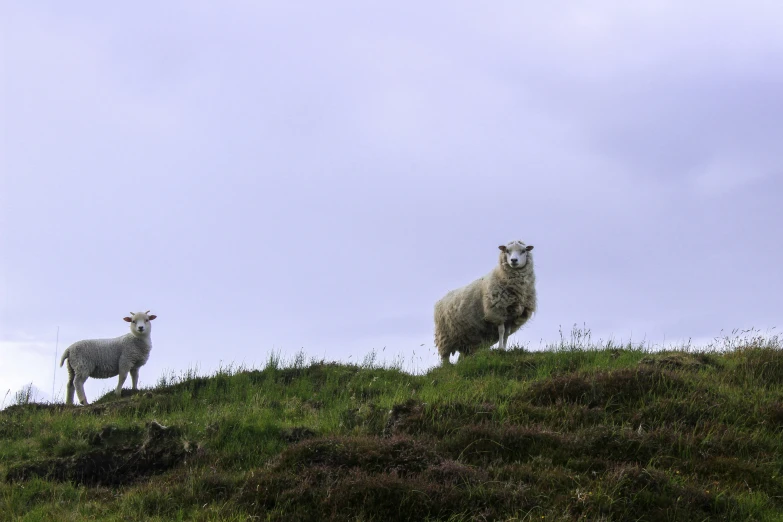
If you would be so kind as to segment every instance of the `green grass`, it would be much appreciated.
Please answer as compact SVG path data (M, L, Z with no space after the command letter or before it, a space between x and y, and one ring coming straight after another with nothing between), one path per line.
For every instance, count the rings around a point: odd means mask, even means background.
M88 407L33 404L22 393L15 404L0 413L0 519L5 520L432 520L587 520L620 521L783 520L783 349L778 337L729 337L707 351L689 349L652 351L634 345L592 344L589 336L577 330L570 338L537 353L521 349L482 351L451 366L412 376L398 367L379 367L371 353L360 366L306 360L302 353L286 363L273 355L263 369L224 368L208 378L191 371L162 377L157 386L118 398L109 393Z

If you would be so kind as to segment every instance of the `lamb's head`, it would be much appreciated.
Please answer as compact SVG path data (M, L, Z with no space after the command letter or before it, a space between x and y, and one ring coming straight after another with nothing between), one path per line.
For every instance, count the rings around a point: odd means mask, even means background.
M149 336L151 329L151 321L155 319L157 315L149 315L149 310L145 312L131 313L130 317L123 317L124 321L131 323L130 325L131 333L137 336Z
M501 252L500 257L500 264L511 269L520 269L526 266L528 262L529 253L534 247L531 245L527 245L521 241L512 241L507 244L499 246Z

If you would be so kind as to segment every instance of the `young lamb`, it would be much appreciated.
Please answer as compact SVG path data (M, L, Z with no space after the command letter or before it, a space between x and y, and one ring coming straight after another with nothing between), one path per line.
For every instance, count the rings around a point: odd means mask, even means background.
M99 378L108 378L120 375L115 392L119 397L128 373L131 374L133 391L137 389L139 368L147 362L152 346L150 337L151 331L151 322L157 315L149 315L149 309L147 312L131 313L131 317L124 317L123 320L130 323L130 333L116 338L77 341L67 348L61 357L60 366L68 358L67 404L73 404L74 388L82 405L87 405L83 384L88 377Z
M491 272L467 285L446 294L435 306L435 342L444 365L449 363L449 357L456 352L460 352L460 358L481 347L489 347L497 341L500 349L506 349L508 337L515 332L529 319L536 309L535 275L531 251L534 247L521 241L513 241L500 247L499 264Z

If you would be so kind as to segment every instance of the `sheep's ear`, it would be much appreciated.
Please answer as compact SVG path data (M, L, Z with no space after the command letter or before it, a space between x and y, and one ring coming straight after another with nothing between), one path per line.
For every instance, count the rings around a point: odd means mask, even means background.
M123 320L127 322L132 322L132 319L129 317L124 317Z
M497 248L503 252L506 252L507 250L506 246L505 245L501 245Z
M151 315L147 318L150 320L154 320L157 316L155 315Z
M532 245L528 245L527 247L526 245L526 251L531 251L534 247Z

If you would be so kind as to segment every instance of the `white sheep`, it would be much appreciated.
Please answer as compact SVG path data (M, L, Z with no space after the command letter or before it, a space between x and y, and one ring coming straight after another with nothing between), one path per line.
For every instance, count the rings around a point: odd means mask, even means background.
M500 349L506 349L508 337L515 332L529 319L536 309L535 275L531 251L534 247L521 241L513 241L500 247L499 263L491 272L467 285L449 292L435 304L435 343L444 365L449 363L449 357L457 351L462 357L481 347L489 347L497 341Z
M67 404L73 404L74 388L82 405L87 405L83 384L88 377L99 378L108 378L120 375L115 392L119 397L128 373L131 374L133 391L137 389L139 368L147 362L152 346L150 337L151 331L151 322L157 315L149 315L149 309L147 312L131 313L131 317L123 317L125 321L130 323L130 333L119 337L108 339L80 340L70 345L63 353L60 363L61 368L66 358L68 362Z

